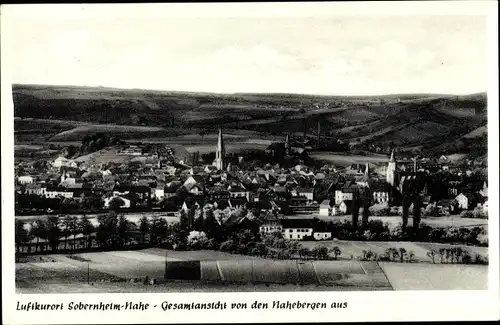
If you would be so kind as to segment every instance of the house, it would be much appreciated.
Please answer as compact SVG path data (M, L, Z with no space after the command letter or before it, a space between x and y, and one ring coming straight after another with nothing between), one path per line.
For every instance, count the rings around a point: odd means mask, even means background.
M190 175L186 180L183 185L186 186L193 184L204 184L205 182L205 180L203 176L199 175Z
M274 233L282 233L283 229L283 227L281 223L277 218L270 214L269 214L263 219L263 223L260 225L259 229L260 233L267 233L265 234Z
M198 175L205 172L205 168L201 166L194 166L189 169L189 174L194 175Z
M241 198L230 198L228 201L230 207L238 209L246 207L248 200L245 198L239 197Z
M151 188L152 193L152 197L159 201L163 200L165 197L165 188L164 184L160 183L155 186L157 187Z
M314 189L312 188L298 188L292 191L292 193L293 196L304 196L309 201L313 201Z
M205 172L208 174L217 173L218 170L216 166L210 165L206 165L204 169L204 173Z
M453 197L457 196L459 192L459 187L463 180L463 177L458 175L451 174L446 177L445 181L447 185L448 191L448 195L452 196Z
M331 216L332 214L332 209L330 204L330 200L326 200L322 201L319 207L319 215L324 216Z
M128 194L131 190L131 185L119 184L118 185L114 185L113 190L112 192L114 196L119 196Z
M40 184L34 183L36 184L30 183L32 184L27 184L25 188L25 193L28 194L41 196L45 196L46 194L46 188Z
M479 194L480 193L483 197L488 198L488 186L486 181L484 181L483 186L484 187L480 190Z
M177 171L177 168L176 167L171 165L166 165L168 166L164 166L163 169L167 174L171 175L175 175Z
M457 208L457 204L458 206L457 200L453 199L441 199L443 200L439 200L436 204L436 208L443 214L450 214L455 212Z
M145 199L149 199L151 195L151 188L148 186L141 185L131 186L130 193L131 193L135 194L138 198L143 200Z
M250 199L250 192L246 189L244 188L242 184L238 184L232 183L232 184L228 186L227 191L228 189L231 198L235 198L244 197L248 200Z
M190 200L185 200L183 203L182 208L181 206L182 211L183 211L186 213L192 209L198 209L202 206L196 201Z
M213 201L216 200L228 200L230 197L230 193L226 189L219 187L213 187L215 188L210 188L208 192L208 196L209 200Z
M108 169L104 170L101 171L102 176L108 176L112 175L112 172Z
M482 208L482 209L484 213L488 213L488 202L487 200L483 203Z
M343 214L347 214L351 213L352 207L352 200L343 200L339 206L339 211Z
M197 196L202 195L205 193L204 185L196 183L194 184L190 184L186 186L185 186L189 193L190 193Z
M379 203L384 203L389 202L390 196L389 198L390 188L390 184L386 183L376 182L378 183L371 183L370 186L370 190L371 190L374 202Z
M480 197L480 195L473 193L461 193L454 199L457 201L458 205L459 208L465 210L471 210L473 209L478 205L476 204L480 203L484 202L484 198Z
M58 168L66 166L70 165L69 164L70 160L62 156L59 156L58 158L54 160L53 165L54 167Z
M174 186L165 186L164 191L164 199L168 199L175 196L177 191L178 187Z
M339 190L335 190L335 205L339 205L344 201L353 199L354 191L353 189L347 188L343 188Z
M332 238L332 233L330 232L314 232L313 234L313 238L316 240L328 240Z
M67 191L72 191L73 193L73 197L79 197L83 194L90 194L92 191L92 185L87 183L77 183L73 184L69 184L66 186L65 187Z
M26 175L24 176L22 176L18 177L18 183L23 185L28 184L32 184L34 182L34 178L32 176Z
M130 208L131 204L131 200L129 199L125 196L113 195L113 196L105 198L104 201L104 206L105 208L109 208L110 204L111 201L116 198L123 200L124 204L119 208Z
M283 229L283 236L285 239L296 240L302 240L306 237L312 237L313 229L311 220L307 219L282 219L281 222Z
M45 197L48 198L56 198L60 197L67 198L72 198L73 196L73 191L68 190L65 188L58 187L55 187L51 188L47 188L45 193Z

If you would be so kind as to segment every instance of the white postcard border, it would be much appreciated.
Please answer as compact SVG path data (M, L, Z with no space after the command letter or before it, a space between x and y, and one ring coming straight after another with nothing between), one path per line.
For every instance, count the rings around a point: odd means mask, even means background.
M127 323L252 322L313 322L388 321L491 320L499 318L499 237L498 200L490 200L492 216L489 220L489 289L484 291L403 291L381 292L287 292L259 293L179 293L157 294L78 294L23 295L15 294L14 279L14 253L13 158L13 107L10 80L8 44L11 38L8 21L10 7L1 6L2 68L2 230L2 304L4 323L13 324L60 324ZM497 3L493 1L477 1L455 2L439 2L372 3L266 4L196 4L190 15L229 15L238 17L246 15L325 15L329 13L362 15L387 14L483 14L488 16L489 48L488 135L489 190L492 198L498 197L498 134L498 30ZM67 310L56 312L16 312L16 302L70 303L70 301L123 303L129 301L149 303L158 306L164 301L178 302L205 301L229 302L271 302L275 300L288 301L348 302L348 309L306 310L234 310L228 309L221 311L163 311L159 308L143 312L139 311L76 312ZM36 15L39 10L47 10L57 15L66 6L73 14L94 13L105 15L111 12L115 15L146 14L152 7L157 15L182 15L186 13L184 6L177 4L165 11L151 5L140 7L132 5L105 5L87 6L83 10L81 5L45 5L39 7L33 6L31 15Z

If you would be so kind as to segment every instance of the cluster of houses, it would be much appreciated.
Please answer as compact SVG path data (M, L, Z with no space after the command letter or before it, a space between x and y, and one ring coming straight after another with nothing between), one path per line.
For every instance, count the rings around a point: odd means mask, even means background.
M102 208L106 209L118 200L120 209L146 208L169 209L189 211L203 206L208 203L219 209L251 209L266 213L270 211L286 217L264 223L260 231L267 232L281 231L286 238L294 239L313 238L318 240L329 238L327 233L311 229L310 220L314 217L332 217L351 213L352 201L361 188L369 189L371 204L397 205L397 198L408 187L417 186L424 204L430 203L427 182L419 182L419 175L431 175L424 165L409 167L396 161L393 153L387 164L385 175L372 171L373 165L366 164L362 165L354 164L344 168L328 166L318 169L312 169L302 164L298 164L290 168L282 168L279 164L246 170L235 164L226 164L222 132L219 132L216 157L212 165L199 165L189 166L170 161L166 162L157 154L132 166L126 163L98 165L83 163L62 157L57 157L46 171L32 175L27 167L17 178L16 193L29 194L47 198L58 198L80 200L86 197L99 197L102 201ZM446 181L447 191L446 196L435 201L437 207L453 213L459 210L471 210L479 207L487 211L487 182L466 191L463 190L463 176L451 173L448 169ZM120 151L121 155L135 156L143 152L139 146L132 146Z

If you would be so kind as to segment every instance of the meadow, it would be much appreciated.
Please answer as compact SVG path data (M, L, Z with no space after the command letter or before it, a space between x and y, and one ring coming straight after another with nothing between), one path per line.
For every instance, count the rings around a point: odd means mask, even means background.
M298 291L377 290L449 290L484 289L487 282L487 266L455 264L432 264L426 252L445 247L458 247L453 245L410 242L381 242L337 241L320 242L330 247L336 246L340 248L342 253L337 261L285 260L275 260L206 250L194 251L175 251L158 248L153 248L131 251L119 251L84 253L67 255L59 254L21 257L16 266L16 290L20 293L123 292L173 292L263 291ZM411 263L360 261L364 251L369 250L382 254L386 249L391 248L403 248L415 254L415 261ZM189 262L199 268L196 281L177 281L176 272L169 271L169 278L165 279L166 266L175 271L178 262ZM488 254L487 248L460 245L464 250L468 250L471 254ZM146 286L141 283L146 278L155 279L156 285ZM319 242L301 242L305 247L312 248Z
M461 265L445 264L419 264L411 265L392 263L379 263L394 290L486 290L488 287L488 267L480 265L469 265L465 266Z

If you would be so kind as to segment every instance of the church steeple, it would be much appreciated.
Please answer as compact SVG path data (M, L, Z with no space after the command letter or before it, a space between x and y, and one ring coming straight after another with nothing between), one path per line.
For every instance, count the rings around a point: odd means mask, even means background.
M224 163L225 151L223 139L222 129L220 127L219 131L217 147L216 156L216 167L219 171L224 169Z
M285 155L291 155L291 149L289 133L286 134L285 145Z
M364 175L367 176L369 176L369 165L367 162L365 165L365 171Z
M393 186L397 186L396 181L396 171L397 165L396 167L396 162L394 154L394 150L392 150L390 159L388 163L386 175L386 181Z

